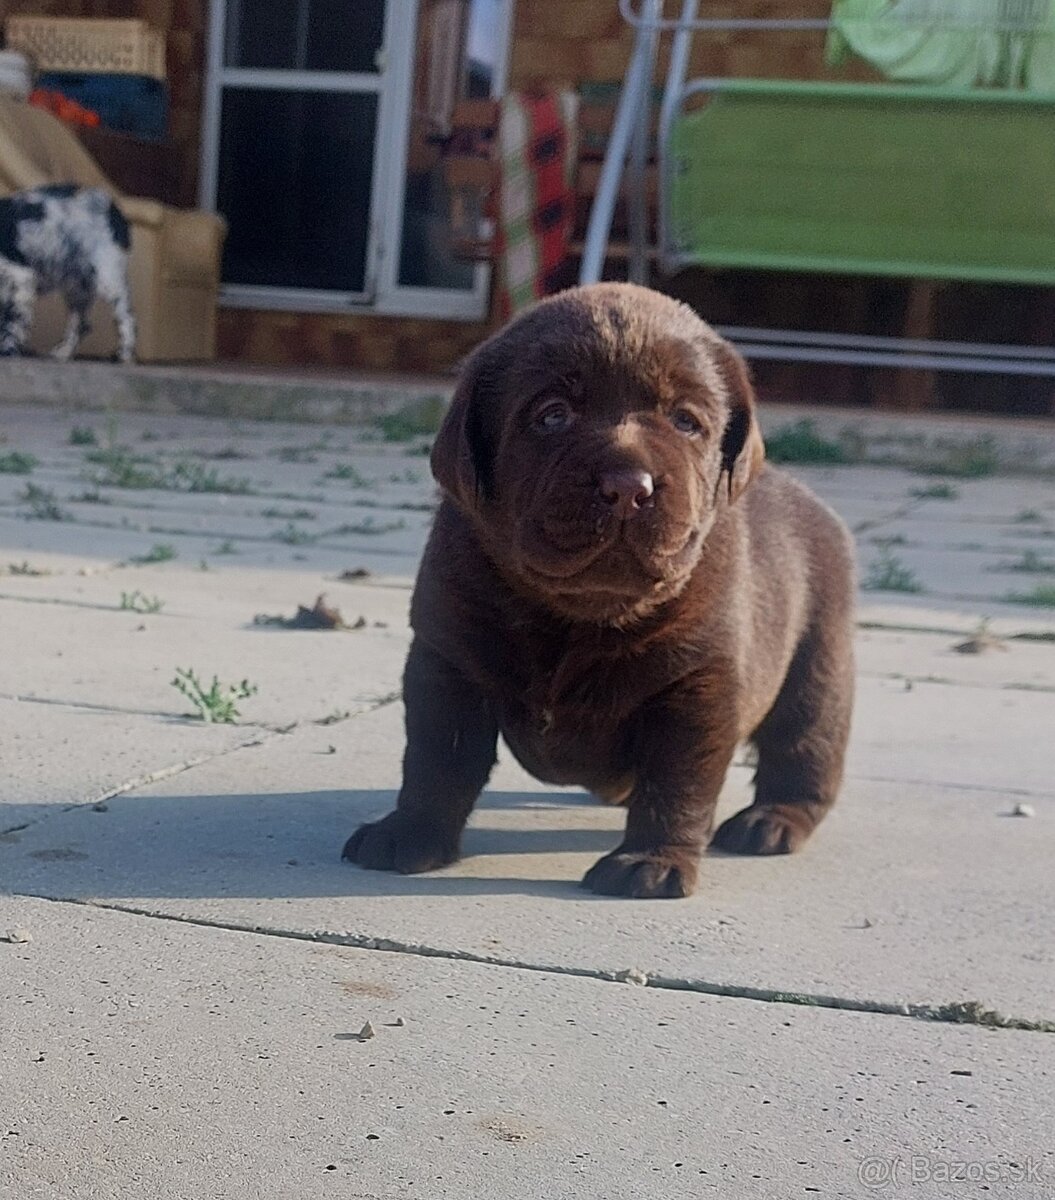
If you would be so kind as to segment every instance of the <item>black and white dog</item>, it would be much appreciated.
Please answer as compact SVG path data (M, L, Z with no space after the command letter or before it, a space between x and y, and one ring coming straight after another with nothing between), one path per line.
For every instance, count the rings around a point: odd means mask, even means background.
M127 273L130 232L128 222L107 193L99 189L54 184L26 190L0 200L0 355L22 354L32 322L36 296L60 289L70 310L66 334L51 353L55 359L68 360L89 328L88 314L97 296L112 304L117 324L120 361L129 362L134 352L135 328L131 309Z

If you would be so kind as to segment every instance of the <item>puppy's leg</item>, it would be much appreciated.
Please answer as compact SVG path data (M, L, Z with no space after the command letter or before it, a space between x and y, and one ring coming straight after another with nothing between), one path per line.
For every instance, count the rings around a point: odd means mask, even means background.
M69 311L66 332L61 342L52 349L50 357L59 361L68 361L74 354L81 340L87 333L90 327L87 315L91 305L94 292L94 280L84 275L75 275L65 281L63 288L63 295Z
M116 253L100 263L97 286L99 295L111 304L117 325L119 343L118 356L122 363L131 362L134 354L136 330L131 306L127 276L127 256L122 253Z
M736 746L735 714L727 701L732 689L718 684L711 672L705 681L683 686L654 704L642 718L634 740L635 783L627 801L627 828L620 846L591 867L581 883L596 893L641 898L679 898L692 894L697 884L700 854L710 835L716 802Z
M407 741L403 767L403 783L395 810L380 821L361 826L346 843L341 857L371 869L416 873L440 867L458 859L462 830L496 760L497 722L486 699L455 667L416 639L411 646L404 675Z
M30 269L5 260L0 263L0 314L0 357L22 354L31 329L37 290L35 273Z
M852 712L854 683L852 629L848 620L821 621L820 628L807 635L799 649L776 702L752 738L759 752L754 803L724 822L715 835L712 845L726 851L747 854L783 854L800 848L834 802L841 783Z

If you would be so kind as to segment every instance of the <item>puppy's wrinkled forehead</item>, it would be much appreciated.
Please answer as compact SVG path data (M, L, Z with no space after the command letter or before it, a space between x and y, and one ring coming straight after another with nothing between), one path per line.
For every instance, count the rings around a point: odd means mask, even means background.
M708 398L723 408L727 399L726 381L715 354L720 339L686 305L646 290L599 287L570 290L538 305L509 327L499 340L509 385L520 398L527 399L551 388L570 392L591 402L609 402L632 408L671 404L691 393L699 400Z

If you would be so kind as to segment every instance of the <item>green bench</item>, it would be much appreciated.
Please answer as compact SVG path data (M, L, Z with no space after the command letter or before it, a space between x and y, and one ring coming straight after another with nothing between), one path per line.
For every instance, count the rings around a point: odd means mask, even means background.
M1055 285L1055 97L981 90L967 92L927 87L744 80L696 81L686 87L682 100L707 95L704 106L677 114L669 133L663 183L664 261L671 266L697 265L1035 285Z
M735 327L721 329L749 358L834 363L907 369L899 402L915 407L933 402L935 369L1055 378L1055 346L953 342L933 338L937 291L947 282L1052 286L1055 282L1055 94L915 85L732 79L687 79L694 32L829 30L824 18L698 17L698 0L681 0L680 16L667 17L665 0L620 0L620 12L636 32L583 247L579 282L601 279L623 172L631 215L629 278L648 281L647 171L651 84L660 37L671 33L657 143L656 261L661 276L689 266L902 279L910 285L902 337Z

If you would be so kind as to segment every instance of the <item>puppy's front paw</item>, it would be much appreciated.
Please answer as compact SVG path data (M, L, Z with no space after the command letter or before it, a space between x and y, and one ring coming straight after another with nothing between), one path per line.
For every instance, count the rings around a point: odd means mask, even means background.
M718 829L711 843L713 847L732 853L759 855L787 854L798 850L807 840L815 825L815 819L807 808L793 805L752 805L725 821Z
M684 898L695 890L698 877L698 855L684 849L660 847L652 850L640 852L628 852L618 849L600 859L583 877L582 886L598 894L636 898Z
M415 874L439 868L456 860L459 855L458 839L428 823L394 811L379 821L362 825L347 841L342 852L342 858L367 869L393 871L405 874Z

